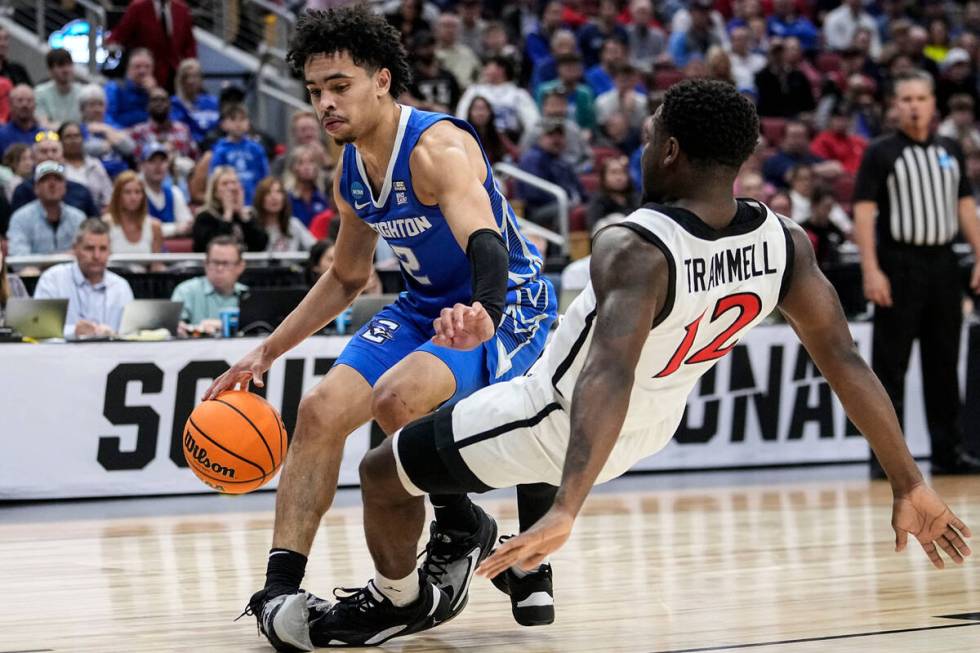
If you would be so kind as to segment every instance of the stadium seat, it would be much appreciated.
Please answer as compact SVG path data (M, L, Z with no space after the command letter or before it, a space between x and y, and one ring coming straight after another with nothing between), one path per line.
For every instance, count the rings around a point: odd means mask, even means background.
M586 222L586 216L587 208L583 204L575 207L570 211L569 218L569 231L573 232L580 231L584 231L587 229Z
M822 73L825 74L839 71L841 67L841 57L837 53L828 51L826 52L821 52L817 55L815 64L817 69Z
M853 197L855 182L855 177L848 173L843 173L837 177L833 185L832 192L835 198L841 203L851 203Z
M599 188L599 176L595 173L585 173L580 176L580 180L587 193L592 194L597 192Z
M653 85L655 90L666 90L671 86L685 79L685 72L674 69L666 69L664 70L656 70L653 74Z
M786 124L786 119L778 117L760 117L761 131L766 140L769 147L778 148L783 138Z
M191 253L193 250L193 238L169 238L164 240L163 245L163 251L169 253Z
M600 169L605 160L614 157L620 157L625 155L618 148L610 147L596 146L592 148L593 158L593 169L597 171Z

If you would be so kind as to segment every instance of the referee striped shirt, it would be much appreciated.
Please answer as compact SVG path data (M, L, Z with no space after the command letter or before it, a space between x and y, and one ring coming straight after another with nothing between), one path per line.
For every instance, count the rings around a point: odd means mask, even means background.
M877 226L878 245L893 243L924 246L946 245L952 241L958 232L958 203L960 198L973 195L965 174L966 168L962 151L954 139L931 135L925 142L916 141L901 131L875 140L866 149L855 183L854 202L871 201L878 205Z

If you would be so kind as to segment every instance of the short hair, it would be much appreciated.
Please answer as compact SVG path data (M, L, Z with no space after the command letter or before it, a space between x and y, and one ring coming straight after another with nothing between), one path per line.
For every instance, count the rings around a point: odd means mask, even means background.
M206 258L209 258L212 248L216 246L231 246L236 248L239 260L241 260L243 255L244 247L241 241L234 236L225 234L216 236L209 240L206 246Z
M485 60L484 65L489 64L497 65L503 69L506 79L509 81L513 80L516 72L514 61L509 57L505 55L492 55Z
M374 14L364 4L321 11L308 11L297 21L286 58L287 62L297 74L302 75L306 63L311 57L346 52L355 64L373 72L384 67L390 72L391 78L389 94L396 99L406 91L412 79L406 52L397 31L382 15Z
M829 197L836 200L831 190L825 186L818 184L815 187L811 196L811 206L814 206Z
M59 66L69 64L70 66L73 62L71 55L65 48L54 48L47 53L45 58L47 67L49 69Z
M220 115L221 120L231 119L244 117L245 118L249 118L248 112L244 105L237 103L228 103L221 108Z
M31 147L24 143L13 143L3 152L2 159L2 164L12 170L16 169L18 163L24 152L31 149Z
M893 93L897 93L898 86L903 83L915 81L925 83L929 88L930 93L933 93L935 88L935 81L930 73L921 69L914 69L900 73L895 76L893 87Z
M152 51L145 47L138 47L129 51L128 60L131 61L134 57L139 56L145 56L149 58L151 62L156 62Z
M99 218L87 218L81 223L77 229L74 240L74 245L80 244L86 234L99 235L105 235L108 237L110 233L110 227L106 222Z
M950 111L974 111L974 102L973 98L966 94L955 94L949 99L948 106Z
M676 139L690 162L695 165L713 165L736 169L749 158L757 146L760 128L755 106L730 83L703 79L686 80L674 85L666 92L661 110L661 121L667 132Z
M99 84L86 84L79 92L78 99L80 107L89 102L95 100L101 100L104 104L106 101L106 95L104 90Z

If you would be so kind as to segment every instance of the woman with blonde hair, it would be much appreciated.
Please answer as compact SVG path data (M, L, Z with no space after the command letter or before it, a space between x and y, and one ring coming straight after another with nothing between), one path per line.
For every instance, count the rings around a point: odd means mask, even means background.
M250 252L263 252L268 244L269 236L258 220L253 219L253 212L245 206L243 189L235 169L230 166L217 166L208 179L204 204L196 216L192 227L193 247L195 252L206 252L207 244L215 237L221 235L230 235L236 237Z
M187 125L195 142L199 144L203 141L207 133L217 125L220 119L218 98L204 91L202 68L200 63L195 57L182 60L176 70L175 85L175 93L171 99L171 114L174 119Z
M300 220L292 215L291 205L281 181L277 177L270 176L261 180L257 185L254 198L253 212L258 222L266 231L269 237L267 252L284 252L309 251L316 240Z
M288 192L291 207L292 215L297 217L304 225L309 225L313 217L330 206L321 190L320 179L320 153L314 148L308 145L294 147L288 160L288 172L286 176L285 188Z
M116 177L104 220L110 225L110 245L112 254L140 254L161 252L163 240L162 226L159 220L148 215L147 201L143 182L134 171L124 171ZM141 265L131 265L131 269L135 271L146 269ZM154 271L162 269L163 265L158 263L151 266Z

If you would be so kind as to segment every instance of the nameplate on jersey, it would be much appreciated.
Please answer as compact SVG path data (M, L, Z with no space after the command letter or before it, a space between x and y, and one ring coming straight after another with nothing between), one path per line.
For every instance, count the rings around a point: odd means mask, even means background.
M763 242L761 246L761 252L757 251L757 245L753 244L723 250L708 258L695 257L684 259L687 283L689 293L703 292L725 284L747 280L755 277L778 273L777 268L772 265L767 243Z
M424 216L400 218L373 223L368 223L371 228L375 230L378 234L387 239L398 239L411 238L419 235L432 228L430 221Z

